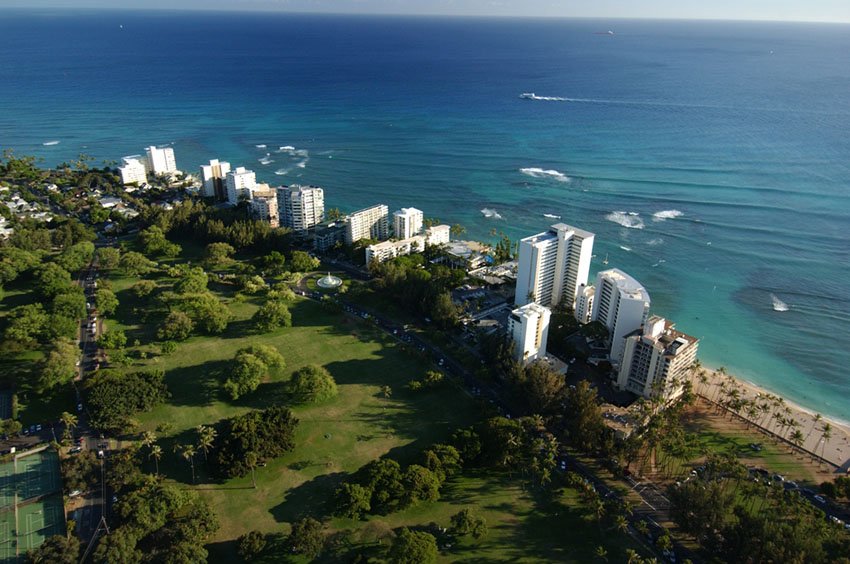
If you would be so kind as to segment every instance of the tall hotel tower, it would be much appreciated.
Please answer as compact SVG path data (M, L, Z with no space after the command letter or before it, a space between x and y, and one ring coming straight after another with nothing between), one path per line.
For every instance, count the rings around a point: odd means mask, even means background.
M522 239L519 244L519 257L515 303L520 306L533 302L546 307L552 307L564 301L570 308L574 306L579 286L587 284L595 234L561 223L550 226L548 231Z

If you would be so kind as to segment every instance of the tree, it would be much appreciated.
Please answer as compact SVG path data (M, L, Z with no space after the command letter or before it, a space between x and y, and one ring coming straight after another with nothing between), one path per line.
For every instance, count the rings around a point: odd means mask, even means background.
M171 341L181 341L187 339L194 328L194 324L191 318L183 312L179 311L171 311L162 322L157 331L157 336L160 340Z
M72 284L70 273L59 265L55 263L47 263L37 269L35 275L35 288L43 298L51 299L57 295L68 292Z
M75 564L79 561L80 545L80 540L76 535L70 534L68 535L55 535L48 538L38 547L29 551L26 555L27 562L34 564Z
M57 263L69 272L76 272L82 270L93 260L95 248L93 242L85 241L67 247L57 259Z
M269 332L280 327L291 327L292 323L291 313L286 305L282 300L274 299L270 299L256 311L252 318L252 321L257 331L262 333Z
M114 329L102 334L102 335L98 341L99 346L106 349L121 349L127 345L127 338L125 332L121 329Z
M161 255L167 257L176 257L181 251L181 247L174 243L168 241L162 229L157 226L153 225L144 230L139 233L138 241L141 246L143 253L148 256L154 256Z
M215 242L207 245L204 255L206 262L211 265L223 265L229 263L235 253L235 249L227 243L221 242Z
M570 443L587 452L599 448L605 428L600 409L598 404L596 391L591 387L587 381L580 381L575 388L570 388L567 392L567 438Z
M11 319L6 328L4 335L6 340L21 347L30 347L34 345L46 331L49 319L42 305L38 304L28 304L14 308L11 313Z
M420 531L412 531L405 527L398 534L393 541L390 550L390 559L395 564L431 564L437 561L438 550L436 540L434 536L428 533Z
M253 562L260 556L266 547L267 543L266 536L261 532L254 530L238 538L238 554L247 562Z
M477 514L473 509L465 508L451 517L451 524L450 529L452 533L459 536L470 535L477 539L481 538L487 534L486 520Z
M434 473L442 483L447 478L452 476L460 470L463 462L459 452L454 446L442 444L435 444L423 453L424 463L423 465Z
M155 459L155 470L157 475L159 474L158 467L158 463L162 455L162 449L160 445L154 444L150 446L150 450L149 457Z
M258 464L279 456L294 449L294 436L298 421L288 409L280 406L274 406L261 411L251 411L224 421L218 427L218 435L211 460L216 474L225 478L245 476L250 470L246 463L246 453L253 452L257 454Z
M120 265L127 275L136 276L146 274L156 269L157 264L140 253L133 251L129 251L122 256L120 260Z
M253 488L256 489L257 485L256 486L255 472L258 462L259 458L256 452L250 451L245 453L245 465L250 469L252 481Z
M65 440L69 440L71 436L73 428L76 427L78 420L77 416L71 413L67 412L63 412L60 417L60 420L64 426L63 437Z
M459 237L465 233L466 233L466 228L464 227L460 224L454 224L450 229L450 233L455 237Z
M532 411L536 413L546 414L560 408L563 400L565 387L563 376L556 372L544 362L535 362L524 368L524 379L523 386L526 398Z
M230 396L234 400L257 389L263 378L267 377L273 370L281 369L286 365L282 356L275 348L265 345L256 345L238 350L231 365L230 374L224 384L224 388Z
M149 296L157 287L156 283L151 280L141 280L134 285L129 289L139 298L143 298Z
M112 270L118 267L120 263L121 254L119 248L109 247L102 247L97 250L97 265L99 269L106 270Z
M39 389L43 392L49 391L68 383L77 375L76 363L79 358L79 349L71 342L64 340L60 340L55 342L42 367L39 382Z
M260 262L261 266L266 274L274 276L282 274L284 271L286 259L284 254L278 251L273 251L261 258Z
M199 294L183 296L180 301L173 305L188 314L198 328L208 334L221 334L225 329L232 316L230 309L210 292Z
M400 465L394 460L386 458L371 461L362 470L364 478L362 485L373 494L370 503L373 512L381 514L387 514L395 510L404 503L405 487L403 481L403 477Z
M169 396L162 369L122 374L109 370L102 370L94 376L87 378L85 385L88 399L88 411L92 425L102 430L124 432L131 416L140 411L147 411L165 401Z
M405 471L402 479L402 483L404 488L404 505L411 505L421 501L427 501L431 502L439 500L441 481L435 474L428 469L420 465L412 464Z
M41 262L39 257L35 254L22 249L16 246L7 246L5 247L0 247L0 286L15 280L19 275L38 266Z
M196 428L198 435L198 448L203 451L205 460L208 460L208 451L213 448L217 432L214 427L200 425Z
M329 399L336 396L338 391L335 381L329 372L323 367L312 365L308 365L298 370L293 374L291 386L293 394L303 402L318 403Z
M441 292L436 297L433 302L431 309L431 317L436 324L444 328L448 328L457 324L458 320L458 312L457 308L452 301L450 292Z
M53 314L77 321L86 315L86 302L85 295L80 291L72 291L65 293L59 294L55 296L51 305L51 310Z
M315 270L319 267L320 261L317 259L312 257L307 253L303 251L293 251L290 263L290 270L294 272L310 272Z
M105 288L101 288L96 291L95 301L98 312L102 315L108 316L113 314L117 308L119 304L118 300L114 293L110 290Z
M305 517L293 523L292 528L287 540L292 552L302 554L310 560L314 559L321 553L324 543L324 536L322 532L322 524L311 517Z
M183 271L181 276L174 286L174 290L179 294L200 294L207 291L208 277L202 268L198 267L193 267Z
M354 519L360 519L370 512L372 492L366 488L358 484L345 482L336 490L334 515Z
M195 446L190 444L182 445L183 446L178 445L181 456L190 463L192 474L192 483L195 483L194 461L194 457L197 451Z

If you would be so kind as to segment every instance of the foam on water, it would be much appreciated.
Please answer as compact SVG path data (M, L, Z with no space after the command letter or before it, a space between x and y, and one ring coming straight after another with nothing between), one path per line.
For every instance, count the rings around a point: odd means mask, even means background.
M773 310L779 312L787 312L790 308L787 303L778 298L775 294L771 293L770 295L771 297Z
M45 146L54 146L59 144L61 142L57 140L53 140L51 141L43 142L42 145Z
M640 218L639 214L635 212L617 211L613 211L605 216L606 220L616 223L626 228L635 229L643 229L645 225L643 220Z
M665 210L653 213L653 221L658 222L664 221L668 219L674 219L682 216L683 212L674 209L672 210Z
M569 182L570 178L562 172L552 169L544 169L536 167L530 167L526 168L520 168L521 173L534 178L547 178L556 180L560 182Z
M490 208L484 208L479 211L487 218L500 220L503 219L503 216L497 212L497 210Z

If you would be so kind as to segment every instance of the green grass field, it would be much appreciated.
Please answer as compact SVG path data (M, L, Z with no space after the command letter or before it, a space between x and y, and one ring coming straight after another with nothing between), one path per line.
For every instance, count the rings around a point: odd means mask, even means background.
M248 320L262 300L247 296L237 297L231 287L209 284L226 302L235 317L222 336L195 336L179 344L177 351L163 357L153 342L155 326L141 322L138 308L144 305L126 290L138 280L114 275L111 280L121 302L117 321L107 320L108 327L125 329L130 344L138 338L142 346L129 348L129 352L146 351L152 356L122 370L164 368L171 398L166 404L136 416L139 430L153 430L164 421L174 426L167 437L159 438L164 454L158 469L170 479L190 485L192 472L187 461L173 453L172 445L196 442L196 425L208 425L251 409L290 403L286 382L293 371L309 363L327 367L339 386L339 396L325 404L291 406L300 421L294 451L257 469L255 490L250 476L221 483L209 479L202 452L195 458L196 483L193 487L214 509L222 526L210 543L211 561L237 561L234 539L252 530L286 535L290 523L306 515L329 519L332 494L342 480L374 459L388 454L404 464L415 461L426 446L446 439L455 429L469 425L482 417L478 403L449 381L440 390L412 392L405 387L408 381L422 376L431 366L367 322L326 308L312 301L299 299L291 306L294 326L266 334L253 334ZM442 500L364 522L335 519L327 521L332 532L348 532L352 542L370 543L394 527L436 524L449 526L449 517L464 507L474 506L487 518L491 534L479 541L463 541L442 553L446 561L588 561L597 544L606 544L611 555L624 553L628 538L606 532L589 522L572 497L542 505L519 482L494 473L458 477L444 487ZM238 349L255 343L275 346L286 358L286 368L246 397L232 402L220 392L230 361ZM380 391L385 384L393 391L388 399ZM148 460L145 469L153 471L154 461Z

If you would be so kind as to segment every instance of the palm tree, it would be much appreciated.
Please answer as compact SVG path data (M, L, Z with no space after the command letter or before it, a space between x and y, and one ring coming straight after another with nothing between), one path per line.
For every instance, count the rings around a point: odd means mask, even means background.
M623 515L617 515L615 519L615 528L620 532L624 533L628 531L628 522L627 518Z
M825 450L826 446L830 439L832 434L832 428L829 422L823 424L822 429L822 435L821 439L823 443L821 450L821 458L824 458Z
M803 433L799 429L795 429L791 435L790 440L796 447L800 448L805 440Z
M608 554L606 549L601 545L598 545L595 552L597 558L606 562L608 561L607 554Z
M63 412L60 417L60 421L62 422L65 427L63 434L63 439L70 439L72 429L77 426L78 420L77 416L71 413L67 412Z
M190 462L192 474L192 483L195 484L194 461L194 457L197 451L194 445L188 444L180 447L181 454L183 458Z
M160 445L154 444L150 446L150 452L149 457L154 459L155 461L156 474L158 475L158 462L161 457L162 453L162 449Z
M389 385L385 385L381 387L381 392L384 398L388 400L392 395L392 390Z
M820 413L816 413L814 417L812 425L807 435L806 436L805 441L809 441L808 440L809 437L816 428L818 423L822 420L822 416Z
M197 427L198 437L198 447L204 452L205 460L206 462L208 459L208 450L212 448L217 434L215 428L208 426L200 425Z
M151 431L145 431L142 436L142 444L146 447L150 447L156 442L157 438L156 434Z
M638 552L633 549L627 549L626 552L627 560L627 564L636 564L640 562L641 558Z

